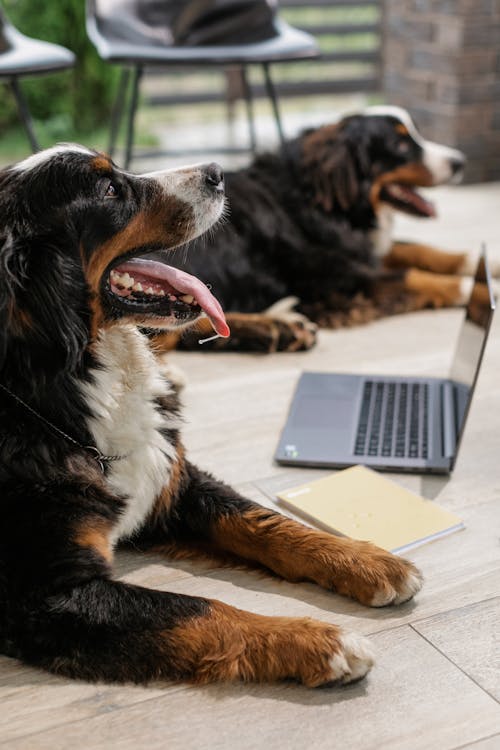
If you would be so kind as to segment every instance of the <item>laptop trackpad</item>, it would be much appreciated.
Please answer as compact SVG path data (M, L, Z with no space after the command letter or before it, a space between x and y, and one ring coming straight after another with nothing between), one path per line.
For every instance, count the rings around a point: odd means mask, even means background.
M277 453L277 458L287 462L327 464L340 460L349 463L353 456L354 438L357 424L363 377L359 376L323 373L304 373L299 381L288 419L281 438Z
M336 396L323 394L315 396L311 395L300 396L295 406L292 417L292 427L300 429L327 430L331 432L341 431L345 434L346 430L350 430L356 416L355 411L355 405L351 388L351 393L344 396L340 395Z

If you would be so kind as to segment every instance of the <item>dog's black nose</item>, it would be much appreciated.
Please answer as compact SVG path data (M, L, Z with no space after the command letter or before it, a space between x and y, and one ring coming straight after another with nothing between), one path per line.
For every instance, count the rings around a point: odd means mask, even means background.
M466 159L464 155L457 155L458 156L454 156L451 160L451 167L453 175L455 175L461 171L462 171L465 165Z
M218 164L214 162L204 167L203 170L205 174L205 182L209 187L217 192L224 192L224 176L222 168Z

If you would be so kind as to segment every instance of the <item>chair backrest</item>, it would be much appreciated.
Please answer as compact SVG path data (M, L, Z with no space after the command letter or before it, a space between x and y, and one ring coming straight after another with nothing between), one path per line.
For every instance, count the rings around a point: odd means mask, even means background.
M174 41L170 26L167 10L170 4L168 0L164 2L160 0L87 0L86 6L87 21L92 20L96 29L105 39L157 46L172 45ZM165 13L157 13L159 6L164 6Z
M8 29L10 25L4 12L0 6L0 54L1 54L7 51L11 48L11 45L8 38Z
M245 44L275 37L275 0L87 0L87 19L91 18L100 34L106 39L158 46L187 45L192 46L226 44Z

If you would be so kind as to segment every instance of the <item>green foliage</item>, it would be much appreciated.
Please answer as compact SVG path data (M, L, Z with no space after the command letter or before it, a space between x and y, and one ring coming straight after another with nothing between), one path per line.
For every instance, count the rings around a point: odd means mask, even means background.
M61 44L74 52L77 58L76 67L59 73L23 79L21 84L27 96L31 112L41 130L42 139L57 140L73 138L92 132L100 125L108 120L117 72L114 67L101 61L86 34L85 23L85 0L50 0L42 3L38 0L4 0L2 4L9 19L21 32L29 36ZM17 123L15 107L5 86L0 87L0 128Z

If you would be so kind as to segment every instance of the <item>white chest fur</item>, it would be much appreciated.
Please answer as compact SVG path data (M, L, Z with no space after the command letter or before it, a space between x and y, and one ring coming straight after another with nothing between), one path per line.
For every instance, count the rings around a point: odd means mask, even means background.
M383 204L377 213L377 228L371 231L370 236L376 257L380 259L390 251L393 241L394 210L389 206Z
M126 500L126 509L112 533L112 541L116 542L129 536L143 524L163 486L168 484L172 462L175 457L175 448L164 438L161 429L179 426L174 416L170 419L158 411L156 399L170 393L170 385L162 377L155 359L142 335L132 326L117 326L102 333L96 347L95 354L100 367L92 372L92 382L80 385L93 416L87 422L97 448L104 454L125 456L120 460L110 463L107 480L110 489Z

